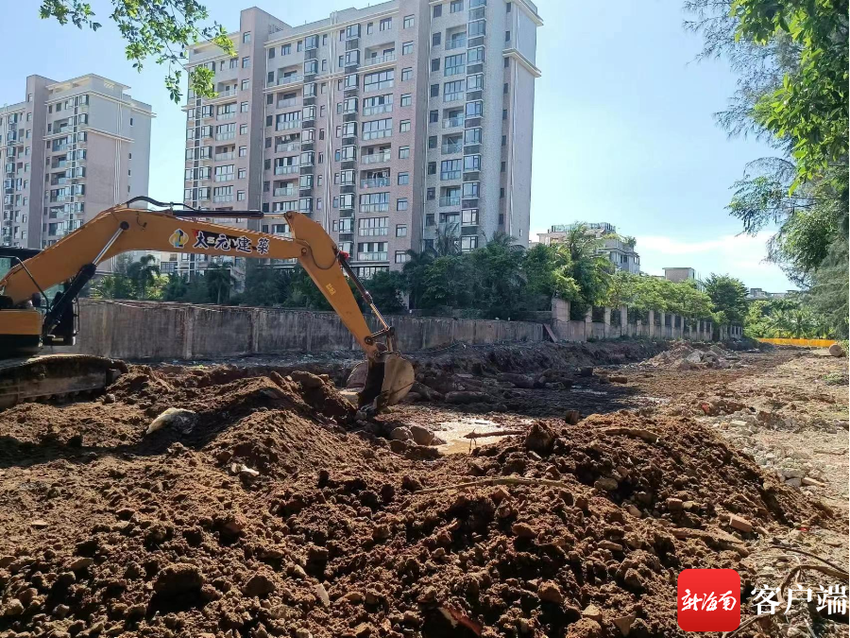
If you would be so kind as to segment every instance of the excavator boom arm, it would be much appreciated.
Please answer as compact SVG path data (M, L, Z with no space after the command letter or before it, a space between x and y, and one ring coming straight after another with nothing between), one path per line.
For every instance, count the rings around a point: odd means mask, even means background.
M0 282L0 289L15 307L26 301L39 291L74 278L84 266L99 263L123 252L144 250L264 259L298 259L301 264L371 360L381 355L367 323L349 287L339 261L336 245L319 224L296 212L288 212L285 216L295 238L286 238L250 230L236 228L194 219L174 216L173 211L150 211L116 206L101 213L80 228L9 271Z

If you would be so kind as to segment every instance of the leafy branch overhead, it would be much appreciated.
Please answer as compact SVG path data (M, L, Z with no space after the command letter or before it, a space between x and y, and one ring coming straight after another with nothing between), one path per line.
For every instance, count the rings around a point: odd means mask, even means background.
M165 84L173 101L179 104L182 98L181 86L186 57L185 50L198 42L209 42L219 46L225 54L236 55L236 49L223 26L216 22L205 26L209 16L206 7L195 0L111 0L113 9L108 18L114 22L126 44L125 53L135 69L141 71L147 60L152 59L156 64L168 66ZM102 26L90 4L81 0L43 0L38 13L42 19L55 18L62 26L70 23L81 29L88 28L96 32ZM199 96L209 98L215 95L212 70L198 65L188 73L189 89Z

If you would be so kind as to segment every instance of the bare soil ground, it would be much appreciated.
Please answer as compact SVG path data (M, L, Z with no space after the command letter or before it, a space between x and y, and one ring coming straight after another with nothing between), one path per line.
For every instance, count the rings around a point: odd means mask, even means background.
M669 636L681 634L676 625L676 578L684 567L729 567L741 572L745 598L763 581L774 586L803 556L775 548L776 540L847 566L847 383L834 383L847 361L791 350L741 354L734 367L683 370L637 363L657 355L661 346L639 342L601 344L459 348L415 357L418 385L409 401L373 421L362 420L336 390L350 367L347 363L256 361L227 366L134 366L100 400L60 405L24 404L0 413L0 636L236 636L336 637L549 636L580 638ZM846 635L846 629L811 609L750 626L749 635ZM448 440L444 445L426 446L388 437L417 425ZM151 422L168 408L182 409L162 429L146 434ZM803 573L799 581L807 586L828 582L822 575ZM462 438L471 432L519 433L482 439Z

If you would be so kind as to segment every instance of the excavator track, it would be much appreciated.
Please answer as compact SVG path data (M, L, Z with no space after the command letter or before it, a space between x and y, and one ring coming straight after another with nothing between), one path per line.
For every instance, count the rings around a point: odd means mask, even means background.
M61 401L83 395L100 393L127 371L127 366L123 361L90 355L72 354L53 354L27 358L11 359L0 361L0 409L5 409L19 403L52 400Z

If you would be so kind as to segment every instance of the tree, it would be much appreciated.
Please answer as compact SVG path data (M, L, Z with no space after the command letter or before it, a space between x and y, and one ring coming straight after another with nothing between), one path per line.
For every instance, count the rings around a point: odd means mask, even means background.
M401 273L394 271L381 271L376 273L367 281L365 286L372 297L373 302L378 309L383 313L397 313L405 309L405 305L401 292L405 286L405 278Z
M294 277L294 269L288 268L278 268L273 266L261 264L254 260L247 260L244 291L235 299L240 305L257 306L274 306L283 305L290 296Z
M236 279L231 275L230 265L213 263L208 266L204 273L204 279L208 293L209 298L215 303L220 305L228 300L232 289L237 284Z
M424 290L420 301L423 308L449 307L454 308L467 308L472 299L470 287L474 274L468 259L466 255L438 256L431 264L426 267L424 279Z
M723 312L727 321L731 323L742 324L747 313L747 304L746 299L747 291L745 285L738 279L725 275L718 275L713 273L705 280L705 291L710 298L716 312Z
M162 301L183 301L187 295L189 287L188 282L188 277L184 275L170 274L163 289L162 296Z
M153 255L148 254L143 256L137 261L130 264L127 268L126 274L132 282L135 290L136 299L143 299L148 298L148 291L157 283L157 279L160 275L160 269Z
M562 243L555 245L556 259L562 264L561 275L566 279L572 279L577 287L577 293L571 301L571 317L580 320L593 305L600 305L604 302L613 266L607 259L598 253L601 241L588 232L585 224L575 224L568 232Z
M483 311L485 317L509 318L524 307L524 283L522 276L523 250L513 245L515 238L503 233L496 233L484 246L471 252L468 259L475 276L472 282L458 281L460 285L470 287L473 295L472 302L474 307Z
M181 81L185 58L184 50L200 41L212 42L228 55L235 56L237 52L224 27L216 22L203 26L209 16L206 7L195 0L111 0L112 10L109 17L115 24L126 43L125 54L137 71L141 72L146 61L151 58L158 64L167 66L165 84L173 101L180 104L182 96ZM70 22L81 29L89 28L96 32L101 27L90 4L84 0L42 0L39 11L41 19L55 18L62 26ZM188 73L189 87L198 96L210 98L215 96L212 70L199 64Z
M428 267L432 264L434 259L433 254L429 251L417 252L409 249L407 252L408 259L401 270L405 280L405 285L404 289L409 293L409 307L412 309L421 308L421 301L426 288L425 279Z
M131 299L135 298L135 288L133 282L126 274L116 272L109 274L103 275L94 282L91 287L90 292L91 297L97 299Z

